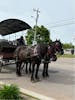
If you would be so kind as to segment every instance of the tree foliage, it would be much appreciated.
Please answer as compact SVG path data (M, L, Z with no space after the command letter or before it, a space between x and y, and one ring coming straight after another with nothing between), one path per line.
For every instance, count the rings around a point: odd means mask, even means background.
M69 49L74 47L72 43L64 43L63 46L64 49Z
M34 25L33 29L28 30L27 33L26 40L28 45L32 44L34 39L35 29L36 28L36 39L37 43L49 43L50 41L50 34L49 30L42 25L40 28L39 26L35 27Z

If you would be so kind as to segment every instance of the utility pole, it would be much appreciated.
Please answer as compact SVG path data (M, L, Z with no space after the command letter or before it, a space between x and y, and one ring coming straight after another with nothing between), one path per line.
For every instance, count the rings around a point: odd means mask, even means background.
M40 13L39 9L34 9L32 10L36 13L35 24L35 31L34 36L33 45L36 45L37 44L36 37L37 29L36 31L38 19L39 17L39 13Z

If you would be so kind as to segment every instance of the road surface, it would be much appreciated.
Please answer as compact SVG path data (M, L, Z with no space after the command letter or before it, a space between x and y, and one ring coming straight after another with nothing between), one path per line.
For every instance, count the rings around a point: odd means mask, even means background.
M24 70L23 73L22 77L17 77L15 71L15 64L5 66L5 68L3 68L1 73L0 74L0 81L2 81L8 83L14 83L21 87L22 88L24 88L37 93L50 97L51 97L57 100L75 100L75 83L74 85L75 81L75 58L57 58L59 59L55 62L51 62L49 65L49 75L51 75L47 78L42 78L42 77L41 73L42 75L43 64L41 64L40 68L39 75L41 79L41 81L36 83L32 83L30 80L30 76L29 74L25 74Z

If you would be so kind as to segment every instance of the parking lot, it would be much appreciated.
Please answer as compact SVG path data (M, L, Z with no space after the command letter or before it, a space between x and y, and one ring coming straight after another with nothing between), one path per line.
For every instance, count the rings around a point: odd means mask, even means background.
M74 80L75 76L75 58L57 58L59 59L55 62L51 62L49 65L49 77L47 78L43 78L42 75L43 64L41 64L39 72L39 77L40 75L41 80L40 82L32 83L30 80L30 76L29 74L25 74L23 71L23 76L21 77L16 76L15 69L15 64L3 66L5 67L3 68L1 73L0 74L0 81L2 81L8 83L14 83L21 87L22 88L24 88L31 91L41 94L48 97L51 97L57 100L74 100L75 86L75 78Z

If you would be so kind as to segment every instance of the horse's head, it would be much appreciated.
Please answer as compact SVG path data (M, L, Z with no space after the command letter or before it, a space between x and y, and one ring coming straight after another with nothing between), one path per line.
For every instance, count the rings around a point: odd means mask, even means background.
M54 49L55 47L56 52L62 55L64 54L63 46L61 42L59 41L61 40L57 40L53 43L54 45Z
M54 49L53 45L48 45L48 52L47 53L50 58L51 61L56 61L57 59L57 57L55 53L57 53L55 51L55 47Z

